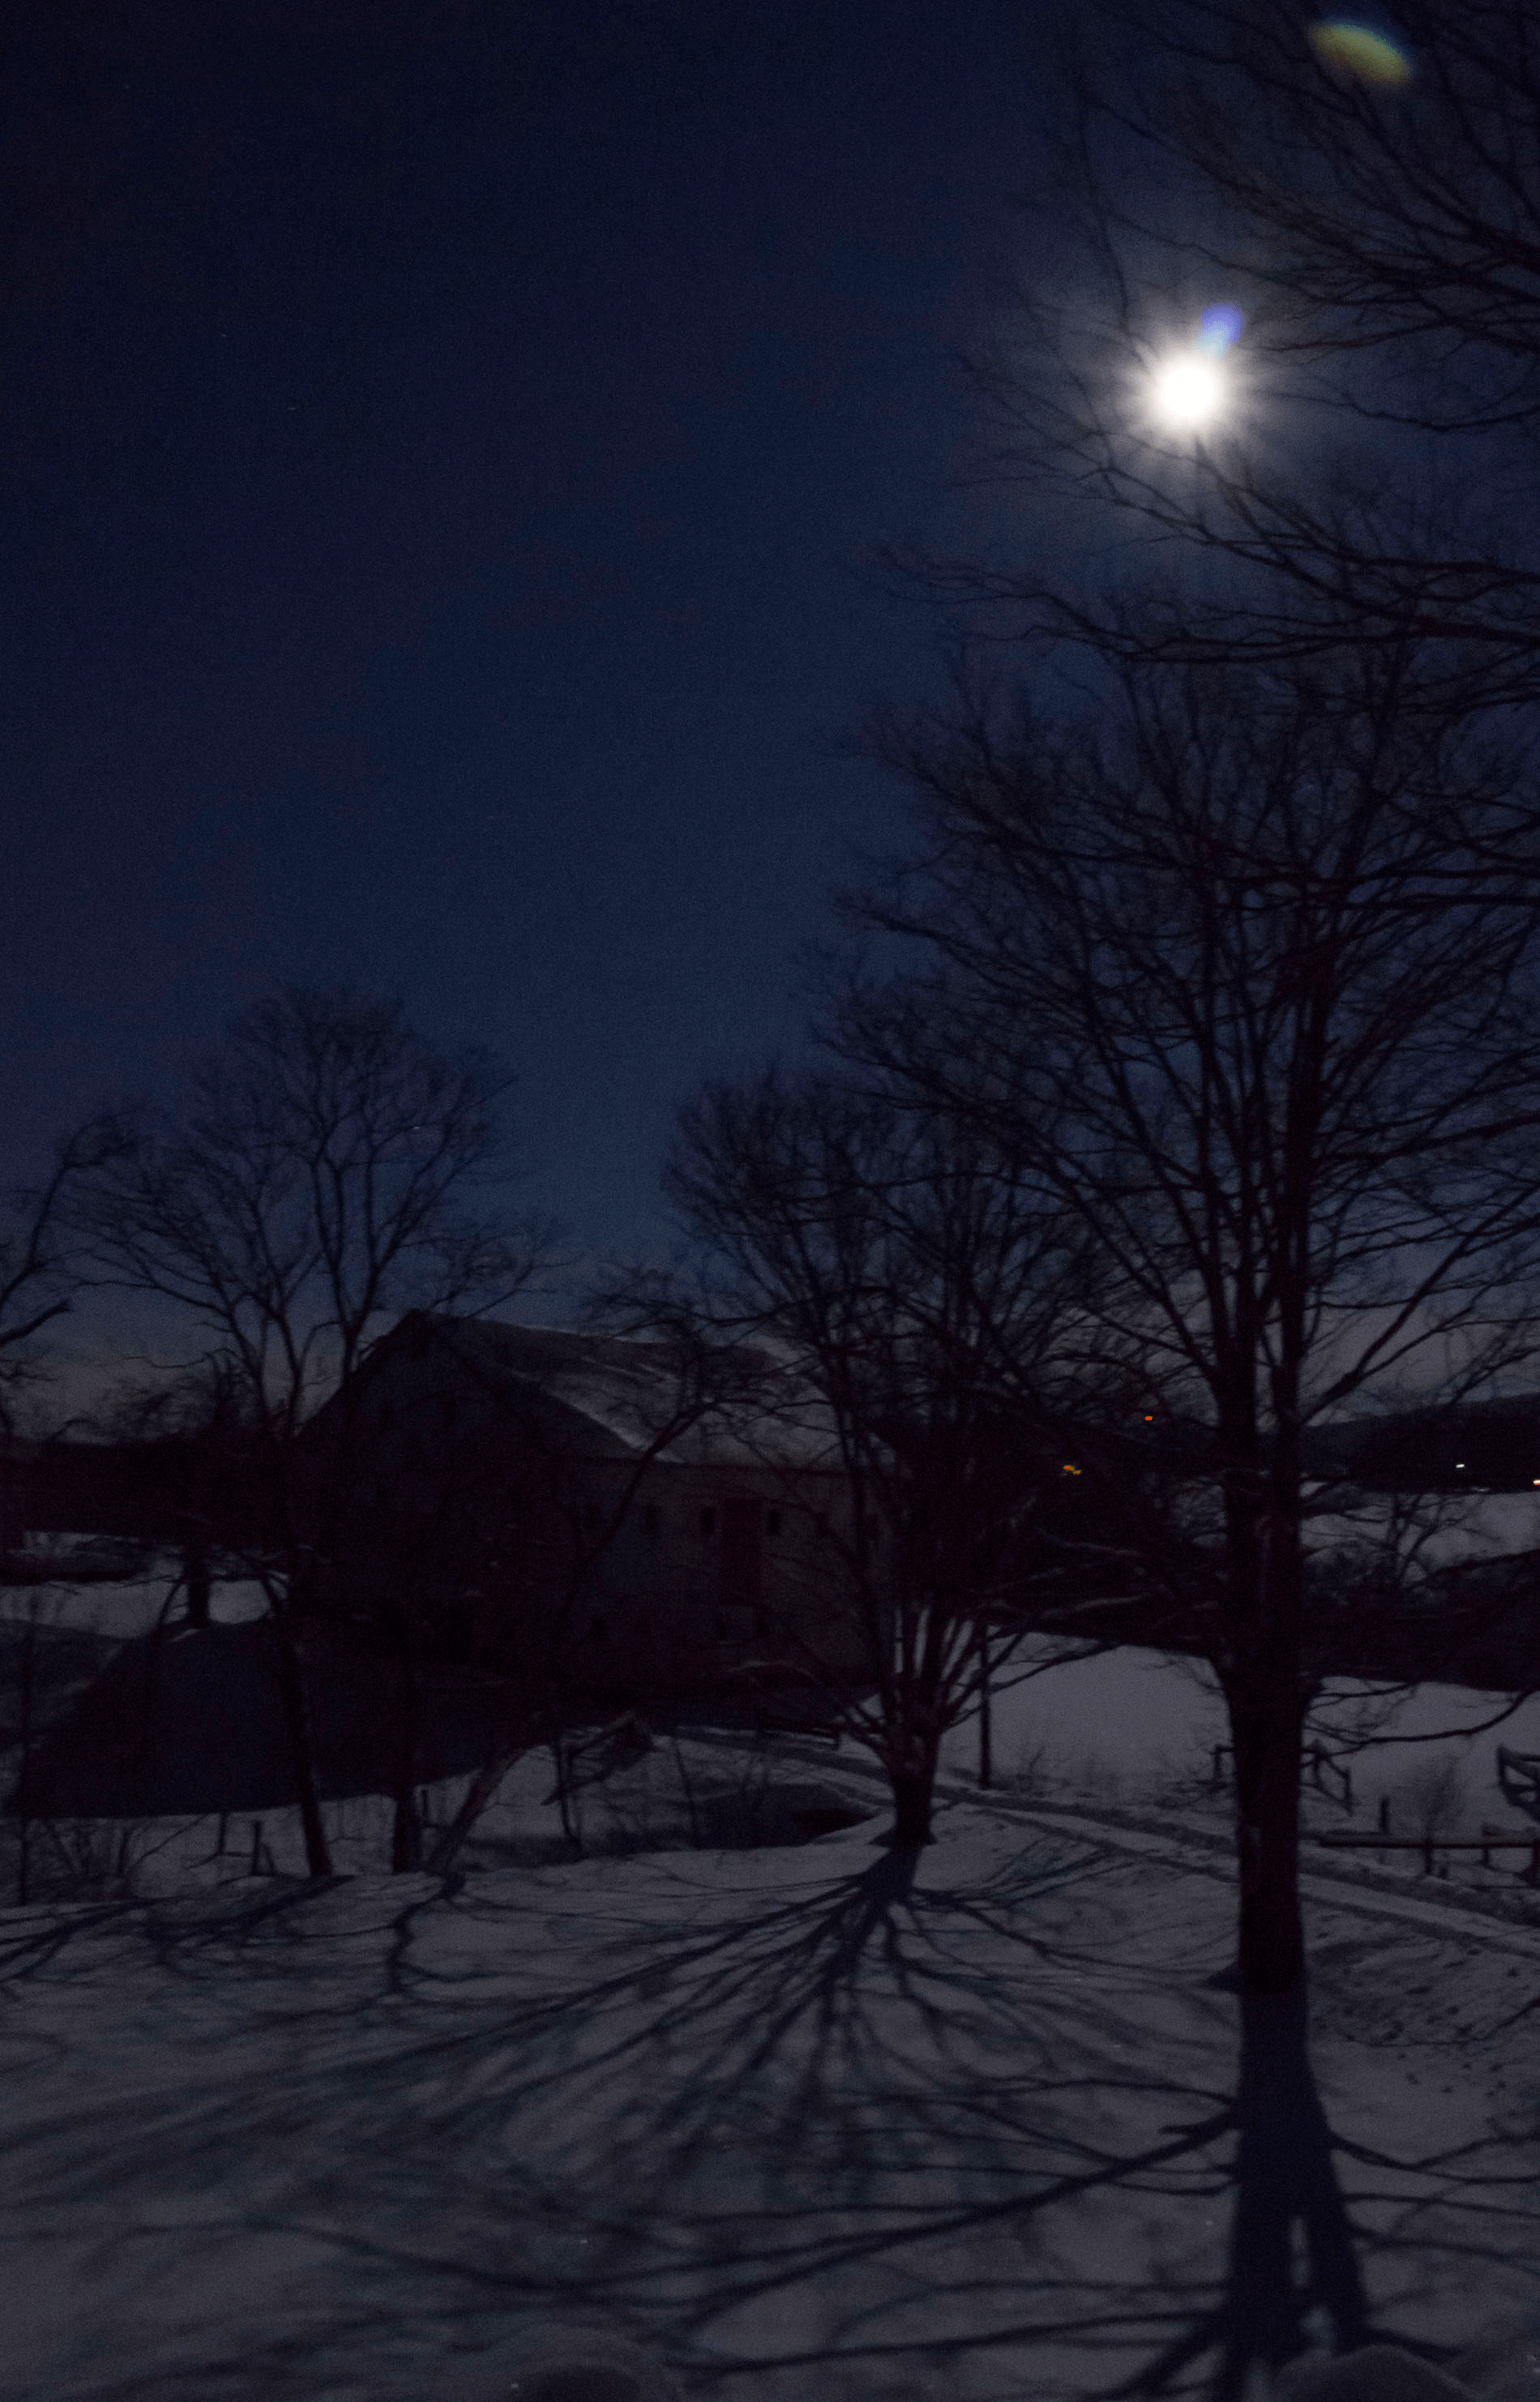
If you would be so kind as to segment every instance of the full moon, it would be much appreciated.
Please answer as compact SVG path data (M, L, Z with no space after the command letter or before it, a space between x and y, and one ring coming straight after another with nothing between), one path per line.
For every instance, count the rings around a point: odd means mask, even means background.
M1189 354L1168 361L1156 374L1154 389L1156 403L1162 416L1171 424L1199 427L1215 416L1224 399L1225 384L1221 373L1212 362L1199 354Z

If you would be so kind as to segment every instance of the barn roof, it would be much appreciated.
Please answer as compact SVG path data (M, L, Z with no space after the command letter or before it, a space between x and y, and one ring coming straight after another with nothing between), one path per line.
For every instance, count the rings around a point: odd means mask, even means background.
M711 1354L711 1387L718 1396L691 1423L685 1422L691 1387L675 1348L665 1343L413 1311L375 1347L374 1358L400 1346L439 1344L472 1374L522 1413L543 1418L554 1439L600 1456L633 1457L665 1436L655 1455L660 1461L682 1465L838 1469L839 1457L832 1420L815 1398L792 1388L786 1369L768 1352L742 1345Z

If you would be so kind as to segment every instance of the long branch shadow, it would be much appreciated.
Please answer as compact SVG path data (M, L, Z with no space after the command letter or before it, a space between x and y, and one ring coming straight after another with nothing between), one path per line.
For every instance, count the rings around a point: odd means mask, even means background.
M1423 2284L1479 2282L1540 2236L1533 2179L1469 2147L1405 2156L1333 2136L1310 2069L1304 1996L1239 2004L1209 1977L1231 1947L1228 1883L1172 1875L1154 1913L1139 1896L1148 1871L1095 1843L1022 1828L908 1853L843 1841L782 1855L671 1855L468 1880L449 1898L428 1878L364 1879L252 1898L199 1896L90 1914L10 1990L121 1992L130 1957L152 1985L175 2070L46 2112L14 2147L7 2210L51 2226L88 2207L142 2231L147 2192L167 2250L141 2271L183 2294L187 2214L207 2288L259 2242L309 2247L306 2268L227 2324L211 2301L187 2381L119 2324L100 2332L120 2365L83 2394L188 2397L216 2370L221 2392L278 2401L367 2366L406 2309L427 2344L467 2346L574 2320L603 2325L664 2356L687 2392L764 2402L860 2396L1241 2394L1254 2363L1274 2368L1302 2350L1309 2311L1326 2309L1339 2350L1384 2335L1366 2297L1365 2258L1412 2260ZM445 2359L435 2393L479 2394L474 2358ZM1406 2206L1399 2229L1369 2224L1387 2198Z

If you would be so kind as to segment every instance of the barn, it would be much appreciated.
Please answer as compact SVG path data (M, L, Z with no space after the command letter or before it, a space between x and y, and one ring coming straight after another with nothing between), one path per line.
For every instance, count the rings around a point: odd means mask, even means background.
M445 1656L551 1672L595 1693L716 1692L740 1677L792 1684L826 1668L861 1686L872 1653L843 1567L857 1539L851 1494L827 1419L767 1354L746 1347L702 1354L678 1346L414 1311L371 1348L351 1397L326 1403L300 1435L302 1511L318 1558L315 1601L326 1613L388 1623L404 1608L431 1628Z

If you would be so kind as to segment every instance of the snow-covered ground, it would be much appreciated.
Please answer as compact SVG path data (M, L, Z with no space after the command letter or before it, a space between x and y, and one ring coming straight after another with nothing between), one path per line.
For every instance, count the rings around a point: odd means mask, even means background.
M1463 1915L1409 1871L1401 1891L1307 1873L1311 2059L1328 2140L1297 2059L1240 2146L1234 2118L1244 2013L1217 1978L1233 1953L1233 1870L1223 1847L1151 1813L1142 1831L1079 1817L1043 1788L1036 1809L947 1784L935 1843L909 1865L879 1841L887 1815L850 1756L782 1746L773 1778L790 1808L845 1799L862 1823L786 1849L708 1849L714 1813L771 1773L739 1746L686 1737L576 1798L587 1857L567 1857L544 1754L522 1762L466 1857L461 1888L383 1873L388 1805L365 1792L327 1804L340 1881L307 1884L293 1811L267 1812L250 1871L254 1822L162 1821L136 1831L135 1896L0 1911L1 2402L490 2402L525 2363L596 2329L657 2365L663 2391L731 2402L986 2402L1107 2395L1168 2363L1148 2391L1208 2393L1227 2300L1255 2333L1279 2196L1300 2192L1339 2267L1350 2250L1332 2230L1340 2192L1373 2331L1449 2356L1540 2329L1540 1928ZM1185 1664L1119 1653L1032 1681L995 1708L998 1771L1048 1747L1087 1798L1202 1764L1217 1705ZM165 1585L81 1592L70 1605L114 1635L153 1624ZM215 1617L249 1616L251 1596L218 1588ZM958 1729L950 1765L971 1772L976 1740ZM593 2383L548 2402L621 2402ZM427 1797L443 1818L461 1789L447 1779Z
M1230 1736L1223 1699L1207 1666L1147 1649L1121 1646L1024 1678L993 1699L991 1726L994 1758L1009 1766L1039 1756L1047 1774L1106 1789L1109 1796L1180 1776L1197 1778ZM1318 1738L1350 1769L1357 1817L1372 1824L1381 1799L1391 1799L1394 1823L1410 1831L1410 1794L1419 1780L1450 1769L1457 1786L1449 1800L1448 1829L1531 1825L1505 1802L1497 1773L1497 1746L1540 1754L1540 1694L1480 1733L1453 1732L1499 1718L1509 1697L1452 1685L1420 1684L1388 1706L1373 1701L1377 1689L1352 1678L1330 1679L1313 1715ZM942 1760L960 1774L973 1773L980 1753L975 1712L943 1739ZM1048 1655L1047 1641L1024 1645L1019 1666ZM1359 1750L1358 1738L1369 1729L1396 1740Z
M1332 2180L1345 2203L1373 2331L1454 2354L1540 2325L1540 1930L1478 1926L1433 1904L1309 1883L1312 2061L1332 2147L1311 2147L1313 2102L1297 2076L1242 2156L1227 2108L1237 2089L1240 2004L1213 1981L1232 1956L1233 1881L1221 1856L981 1803L953 1788L916 1867L874 1840L884 1816L792 1849L653 1852L475 1871L452 1898L428 1878L358 1874L328 1887L239 1874L214 1891L0 1912L0 2071L6 2097L0 2391L6 2401L482 2402L567 2331L594 2327L639 2348L679 2393L752 2402L945 2402L1109 2394L1171 2353L1171 2394L1207 2392L1217 2361L1203 2326L1231 2295L1245 2312L1275 2194L1301 2176L1330 2251ZM668 1751L585 1797L590 1838L676 1779ZM683 1746L697 1788L750 1772L722 1745ZM848 1766L818 1762L818 1780L863 1800ZM529 1762L518 1807L538 1809L541 1763Z

